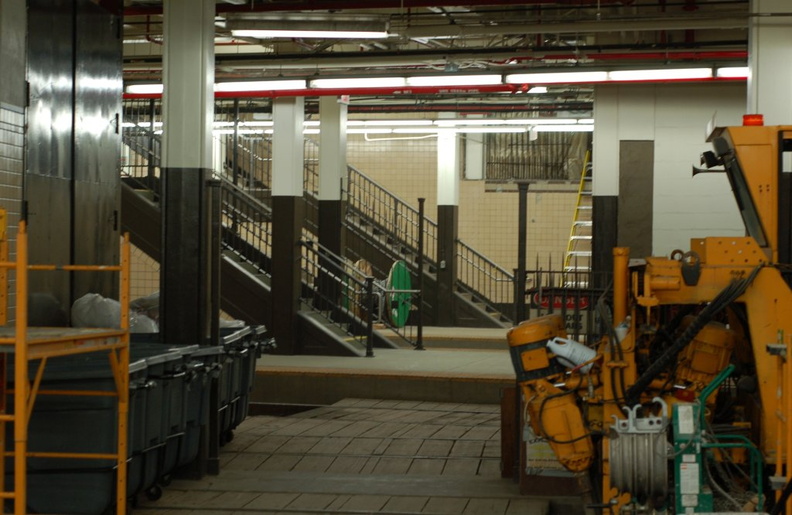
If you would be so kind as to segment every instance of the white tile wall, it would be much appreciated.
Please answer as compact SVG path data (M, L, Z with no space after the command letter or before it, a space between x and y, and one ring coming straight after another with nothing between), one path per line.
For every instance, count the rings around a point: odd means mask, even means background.
M595 102L594 192L598 195L612 195L618 193L618 143L619 139L636 140L651 140L655 142L654 167L653 255L667 255L673 249L688 249L690 238L714 235L725 236L743 235L744 230L725 175L716 174L692 176L692 164L698 164L701 153L712 148L705 140L707 123L716 115L718 125L739 125L745 109L746 86L739 83L705 84L631 85L597 87Z

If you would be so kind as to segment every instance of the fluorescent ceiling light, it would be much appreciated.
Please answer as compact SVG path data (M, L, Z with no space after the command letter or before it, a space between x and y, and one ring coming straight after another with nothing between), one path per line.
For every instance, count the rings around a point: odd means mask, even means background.
M588 71L586 72L571 72L549 73L526 73L505 75L505 83L530 84L542 84L604 82L608 79L608 74L604 71Z
M291 30L283 29L239 29L230 31L233 36L242 38L246 37L260 39L285 38L326 39L365 39L386 38L390 35L385 31L352 31L316 30L303 30L295 29Z
M133 84L126 87L126 92L132 94L159 94L163 93L164 88L163 84Z
M479 125L486 125L490 126L494 125L513 126L518 125L523 126L546 125L566 125L579 123L577 119L532 118L514 119L498 119L494 118L480 119L468 118L470 119L439 119L434 122L439 127L474 126Z
M629 70L611 71L608 75L610 80L615 81L642 81L665 80L703 79L712 77L712 68L683 68L681 69L661 69L639 70Z
M716 76L719 78L747 78L749 73L749 69L746 65L746 67L724 67L716 69Z
M271 38L320 38L324 39L355 38L385 38L389 36L388 29L388 20L381 16L370 16L363 15L347 16L330 13L293 13L274 15L269 15L261 13L240 13L228 13L226 20L226 28L236 37Z
M591 125L540 125L533 128L532 130L536 132L593 132L595 126Z
M409 86L469 86L496 85L502 84L501 75L489 74L491 75L445 75L423 76L408 77L406 80Z
M433 124L433 120L411 120L406 119L402 120L347 120L347 127L358 126L362 126L366 127L375 126L429 126Z
M355 128L347 130L347 134L391 134L393 129L386 128Z
M238 92L261 91L290 90L306 89L306 80L274 80L272 81L253 81L215 83L214 90L218 92Z
M463 127L455 130L455 132L462 133L523 133L528 131L528 127Z
M337 88L341 89L348 88L366 88L389 87L401 87L405 86L406 82L404 77L374 77L372 78L348 78L326 79L318 79L310 81L310 87L323 89L332 88Z
M543 94L548 92L548 88L545 86L533 86L535 87L531 87L528 91L529 94Z

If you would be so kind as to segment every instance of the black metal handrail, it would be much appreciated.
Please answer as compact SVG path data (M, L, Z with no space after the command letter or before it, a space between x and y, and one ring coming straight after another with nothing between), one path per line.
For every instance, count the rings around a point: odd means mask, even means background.
M417 272L417 265L419 213L416 209L355 168L349 165L345 191L348 211L347 226L370 225L386 238L377 239L359 231L367 241L390 254L394 260L404 259L413 271ZM216 141L221 150L220 167L225 178L250 190L271 187L272 140L264 134L244 135L239 132L239 112L237 104L222 103L216 106L215 120L225 123L230 132L216 136ZM457 240L458 290L468 293L492 311L500 312L506 319L513 318L502 307L513 303L513 275L461 240ZM154 182L158 176L160 139L156 132L159 109L149 101L134 101L125 105L125 118L132 122L125 124L125 143L135 150L136 162L126 165L128 174L134 168L134 176L149 177L146 181ZM308 209L318 212L318 143L310 138L305 138L304 196ZM437 266L437 222L425 217L424 232L425 263L431 268ZM306 229L314 235L319 230L309 216L306 220Z
M416 299L420 298L418 290L391 290L386 283L376 281L353 266L345 259L335 254L314 240L302 239L301 267L304 281L308 286L303 289L303 300L308 304L328 322L344 330L361 346L365 346L367 355L373 355L373 329L375 324L388 329L408 344L417 346L416 327L412 325L397 326L391 319L389 312L394 301L408 304L411 311L418 309Z
M502 307L510 305L513 301L513 288L514 278L513 274L493 262L485 256L461 241L457 239L457 258L459 279L458 284L459 288L473 296L477 301L490 305L510 321L515 318Z
M516 297L515 303L521 300L526 304L526 319L554 313L560 315L564 321L567 333L570 337L579 341L590 343L597 341L603 333L596 305L601 298L609 302L610 284L613 274L609 272L595 272L586 269L571 271L563 271L563 258L556 264L549 260L545 265L536 264L532 269L526 271L526 290L522 299ZM519 307L515 306L515 312L519 312Z

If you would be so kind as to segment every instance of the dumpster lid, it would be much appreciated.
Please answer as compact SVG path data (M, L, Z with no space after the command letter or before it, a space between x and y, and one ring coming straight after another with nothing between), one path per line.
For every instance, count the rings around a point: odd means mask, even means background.
M147 364L145 359L140 359L129 364L129 374L140 372L147 368Z
M144 357L145 362L150 366L180 359L181 355L177 352L171 352L169 351Z
M230 330L228 329L221 331L221 340L223 344L228 344L233 343L238 340L252 333L252 330L250 326L247 326L240 329L236 330L232 332L225 332Z
M196 344L192 345L176 345L167 347L167 351L179 353L180 356L184 356L193 354L199 349L199 345Z
M267 332L267 327L264 325L258 325L254 326L250 326L251 330L253 334L258 336Z
M213 355L224 354L225 352L222 346L204 346L199 348L193 355L197 357L204 356L209 356Z

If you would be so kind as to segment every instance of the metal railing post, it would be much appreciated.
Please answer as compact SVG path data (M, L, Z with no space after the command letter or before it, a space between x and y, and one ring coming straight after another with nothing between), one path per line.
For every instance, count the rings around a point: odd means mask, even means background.
M148 187L153 189L153 183L155 175L155 165L154 161L155 149L155 100L150 98L149 105L150 127L148 136L148 154L147 158L148 162Z
M424 235L423 231L424 223L424 210L425 198L418 198L419 208L418 233L418 245L417 268L418 268L417 287L418 291L417 296L418 305L417 320L416 350L424 350L423 343L423 297L424 275L423 265L424 261Z
M366 293L365 300L368 312L366 331L366 357L374 357L373 348L373 336L374 314L374 302L375 300L373 292L373 288L374 278L368 275L365 280Z
M526 249L527 241L527 200L528 184L523 182L519 184L518 215L518 267L515 272L516 288L515 297L517 309L515 315L515 324L518 324L526 318L525 305Z
M238 157L239 133L239 100L237 97L234 101L234 113L233 128L234 126L232 141L233 148L232 153L232 176L234 185L238 184L239 161ZM247 172L252 174L252 169Z

